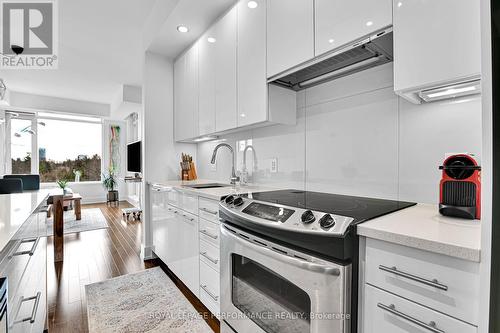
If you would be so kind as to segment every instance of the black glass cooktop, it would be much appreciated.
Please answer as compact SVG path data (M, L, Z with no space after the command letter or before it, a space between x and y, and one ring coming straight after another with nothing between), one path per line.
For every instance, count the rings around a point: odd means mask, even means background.
M384 215L415 205L417 203L379 199L315 192L295 190L278 190L280 191L258 192L249 194L244 196L257 200L294 207L324 212L354 218L354 223L358 223Z

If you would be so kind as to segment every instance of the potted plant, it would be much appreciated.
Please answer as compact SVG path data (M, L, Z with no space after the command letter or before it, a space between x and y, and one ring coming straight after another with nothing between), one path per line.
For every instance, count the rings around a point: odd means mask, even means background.
M63 190L63 194L66 195L67 193L67 187L68 181L63 179L64 180L57 180L57 182L56 182L59 187Z
M115 202L119 200L119 198L118 191L114 189L117 187L117 180L115 174L114 168L110 168L107 174L103 174L103 185L108 192L107 195L107 202Z

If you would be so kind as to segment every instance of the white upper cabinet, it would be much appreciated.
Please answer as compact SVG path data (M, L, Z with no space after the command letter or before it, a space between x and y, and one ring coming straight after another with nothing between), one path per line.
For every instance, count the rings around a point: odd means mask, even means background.
M392 25L392 0L315 0L315 57L331 50L352 42L362 37Z
M467 1L445 0L434 1L420 0L394 0L393 6L394 10L394 90L403 97L415 103L419 103L418 92L424 89L437 87L480 78L481 67L480 62L480 6L479 1Z
M174 133L176 141L188 140L198 136L198 46L199 45L195 44L178 58L174 64Z
M174 106L175 140L189 142L201 137L235 130L240 127L261 126L276 124L296 124L296 95L294 91L273 85L267 85L267 35L266 20L267 4L265 0L241 0L202 35L196 43L174 62ZM297 60L288 60L290 65ZM285 53L295 54L294 50ZM280 0L284 6L285 1ZM291 42L287 45L292 46Z
M237 124L237 27L237 8L233 7L221 20L216 23L214 28L215 40L215 100L216 110L215 127L217 132L224 131L229 129L236 128Z
M238 21L237 38L238 42L237 53L237 96L238 104L237 125L240 127L265 121L268 119L267 108L267 102L266 47L266 1L262 0L240 0L237 5L237 16Z
M198 40L198 55L199 59L198 63L199 79L199 135L205 135L215 132L216 126L216 71L216 42L214 29L210 29Z
M314 58L314 23L313 0L267 0L267 78L271 77L308 60Z

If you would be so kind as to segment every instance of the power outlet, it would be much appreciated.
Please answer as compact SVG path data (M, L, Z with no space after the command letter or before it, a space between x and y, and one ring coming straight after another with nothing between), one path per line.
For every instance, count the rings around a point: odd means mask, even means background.
M213 163L215 164L211 164L211 170L212 172L216 172L217 170L217 163Z
M277 158L272 158L271 161L270 172L273 173L277 173L278 171L278 162Z

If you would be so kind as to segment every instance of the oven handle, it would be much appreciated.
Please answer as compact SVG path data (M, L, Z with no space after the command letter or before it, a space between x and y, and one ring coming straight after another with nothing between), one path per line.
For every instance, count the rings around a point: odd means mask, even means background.
M258 252L266 256L293 266L309 271L316 272L329 275L340 276L340 270L338 267L334 267L330 265L316 263L312 263L305 260L283 254L280 253L262 245L258 245L246 239L240 237L236 234L228 230L225 226L221 225L221 232L223 236L228 237L240 244L244 246L249 247L254 251Z

